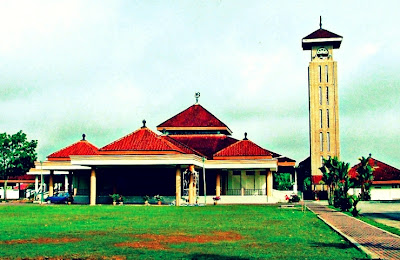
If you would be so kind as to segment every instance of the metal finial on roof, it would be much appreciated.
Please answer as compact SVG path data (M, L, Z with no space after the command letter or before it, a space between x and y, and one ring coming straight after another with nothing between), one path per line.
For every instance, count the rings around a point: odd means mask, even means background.
M146 128L146 122L145 118L142 122L143 124L142 128Z
M196 100L196 104L198 104L198 101L200 96L200 92L196 92L195 95Z
M248 140L247 136L247 132L245 132L244 135L244 139L242 140Z
M322 29L322 16L320 16L320 23L319 26L320 24L320 29Z
M85 140L86 135L84 134L82 134L82 141L86 141Z
M373 154L369 153L369 157L373 156L371 155Z

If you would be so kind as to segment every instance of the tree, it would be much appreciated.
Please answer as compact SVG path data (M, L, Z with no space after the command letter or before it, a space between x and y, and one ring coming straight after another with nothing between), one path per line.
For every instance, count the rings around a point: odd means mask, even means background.
M24 174L29 171L30 168L34 167L34 161L38 158L35 150L37 146L37 140L27 141L26 134L20 131L15 134L11 135L4 133L0 133L0 178L5 179L4 188L4 199L6 199L6 193L7 181L9 177L14 176L19 176Z
M370 190L373 178L373 172L374 170L369 163L371 159L371 153L367 158L363 157L359 158L360 162L361 162L359 166L356 170L358 174L356 178L361 187L361 200L369 200L370 198Z
M323 174L322 180L328 187L328 197L330 205L334 204L336 208L336 205L342 204L343 200L347 199L347 194L349 189L351 185L350 179L348 174L349 164L338 160L337 156L333 158L329 157L328 159L323 159L323 165L320 169Z
M278 174L274 174L274 178L275 186L277 190L291 190L293 187L293 182L290 181L290 173L276 173Z

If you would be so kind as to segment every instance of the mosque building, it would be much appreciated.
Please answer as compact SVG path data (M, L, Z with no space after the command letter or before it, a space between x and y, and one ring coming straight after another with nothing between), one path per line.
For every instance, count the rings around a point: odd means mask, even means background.
M45 172L49 190L49 196L53 195L55 183L62 188L74 194L75 202L94 205L100 203L110 203L110 194L122 194L126 199L126 203L142 203L142 196L162 195L167 203L183 204L212 203L212 198L221 197L221 203L272 203L284 198L282 194L274 194L273 185L273 173L294 173L295 161L291 159L261 147L249 139L246 132L242 140L233 138L231 129L227 125L198 103L199 92L196 94L196 103L157 126L158 133L148 128L144 119L140 128L133 132L100 148L90 143L84 134L82 140L49 155L44 163L36 163L35 175Z

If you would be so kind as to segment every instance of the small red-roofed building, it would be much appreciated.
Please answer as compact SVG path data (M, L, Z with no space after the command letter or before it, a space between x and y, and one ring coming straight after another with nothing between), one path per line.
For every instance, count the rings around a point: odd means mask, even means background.
M85 139L49 155L46 161L41 164L37 163L35 171L49 171L48 184L54 187L55 172L64 171L65 175L74 177L70 182L73 189L76 203L88 203L92 205L100 203L111 203L110 194L122 194L125 198L125 203L143 203L142 196L147 196L162 195L166 204L172 202L178 204L212 203L213 196L222 198L220 203L266 203L284 200L284 195L280 194L276 198L273 188L273 174L279 172L294 174L295 161L289 158L263 148L248 139L246 133L243 141L231 137L232 132L229 127L197 102L195 104L157 126L158 134L147 127L144 119L140 128L100 148L88 143Z
M373 174L374 178L373 178L371 190L371 200L400 200L400 170L387 164L380 161L374 158L370 157L369 161L369 165L374 169ZM358 174L356 169L362 164L360 163L355 165L349 170L349 174L351 178L356 178ZM356 189L355 194L360 193L359 189Z
M47 160L43 162L36 162L34 167L28 173L28 175L35 175L35 191L39 194L35 197L40 200L41 190L45 193L43 197L55 195L56 192L62 191L69 192L76 195L78 188L88 190L87 182L82 180L85 178L82 176L89 176L91 168L83 165L75 165L71 164L71 156L77 155L78 156L94 156L99 154L98 148L85 139L87 135L83 134L82 139L47 156ZM85 198L82 202L84 203L88 202ZM39 187L39 181L42 183L41 187Z

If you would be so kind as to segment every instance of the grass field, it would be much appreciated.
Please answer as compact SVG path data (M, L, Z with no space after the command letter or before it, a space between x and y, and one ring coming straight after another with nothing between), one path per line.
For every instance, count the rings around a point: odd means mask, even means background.
M39 205L28 204L19 206L4 205L0 206L0 253L2 258L62 258L119 259L168 259L173 258L196 259L245 259L254 258L297 259L345 259L364 258L367 256L356 249L322 222L312 213L290 208L282 209L275 206L249 206L245 205L231 206L183 207L157 206L117 206Z

